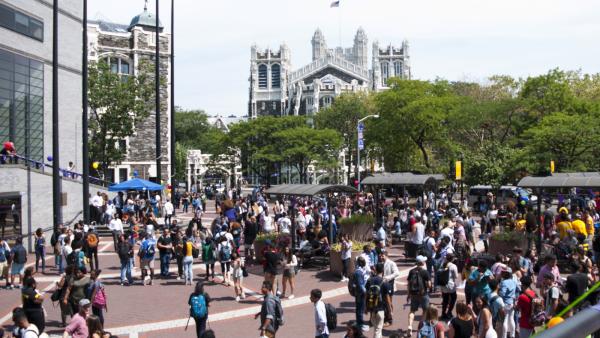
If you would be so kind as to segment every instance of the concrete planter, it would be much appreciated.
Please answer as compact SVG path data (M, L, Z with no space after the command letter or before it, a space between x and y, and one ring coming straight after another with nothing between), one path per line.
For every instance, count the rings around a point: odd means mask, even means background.
M336 275L341 276L343 270L343 266L341 256L341 252L330 250L330 272ZM358 256L362 253L359 251L352 251L351 256L350 263L348 269L348 273L351 274L355 271L355 261Z
M339 231L339 234L349 234L351 239L354 241L368 242L372 240L373 236L373 230L374 228L372 224L342 224Z
M489 240L489 246L488 253L491 255L495 255L499 253L506 255L507 254L512 253L514 247L519 247L523 249L524 252L527 248L527 238L525 232L522 237L516 238L504 239L500 239L492 237Z

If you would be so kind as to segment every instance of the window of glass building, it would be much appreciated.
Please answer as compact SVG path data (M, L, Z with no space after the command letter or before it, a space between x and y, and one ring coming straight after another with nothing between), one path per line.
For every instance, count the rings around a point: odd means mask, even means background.
M44 32L43 22L28 15L0 3L0 26L22 34L40 41L43 41L43 30Z
M14 142L18 154L37 161L43 161L43 148L44 142L43 115L43 63L12 53L0 49L0 142L10 141Z

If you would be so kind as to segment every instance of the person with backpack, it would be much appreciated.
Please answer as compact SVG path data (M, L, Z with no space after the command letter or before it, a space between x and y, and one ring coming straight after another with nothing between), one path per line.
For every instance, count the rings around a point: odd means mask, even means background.
M48 334L42 333L36 325L28 320L25 310L22 308L18 307L13 309L12 314L12 319L16 327L15 331L15 335L19 337L25 338L29 338L48 337Z
M182 253L183 259L182 263L183 263L184 276L184 280L186 285L192 285L193 279L193 268L194 254L197 256L198 247L197 246L192 235L192 231L193 230L189 229L186 231L186 235L183 239L183 246Z
M42 274L45 274L45 248L46 242L42 228L37 228L34 234L34 244L36 260L35 263L35 271L38 272L39 270L40 261L41 259Z
M12 264L10 274L10 284L18 288L23 282L23 276L25 268L25 264L27 261L27 252L25 248L22 243L22 237L17 237L15 240L15 244L11 250L10 256ZM14 281L16 276L18 276L19 285L15 285Z
M533 303L534 299L538 298L535 292L531 287L532 283L532 278L529 276L525 276L521 278L521 287L523 291L518 298L516 308L520 312L519 323L519 338L529 338L534 331L533 318Z
M140 260L140 265L142 272L142 285L146 286L146 281L149 280L149 285L153 285L154 273L154 268L155 248L156 242L149 233L146 233L143 239L140 244L140 249L138 253ZM151 273L148 277L148 270Z
M377 263L375 267L375 275L368 280L365 287L366 291L365 305L366 311L371 314L371 322L374 329L374 338L381 338L384 324L385 310L386 306L391 306L389 287L389 283L385 282L383 278L384 268L383 263Z
M88 231L85 236L84 241L84 246L86 253L86 257L88 258L90 266L90 270L99 269L98 251L98 247L100 243L100 238L93 225L90 225Z
M518 293L518 288L517 282L513 277L512 269L509 267L505 267L501 272L501 280L499 284L499 289L498 293L505 305L504 310L505 315L502 325L503 327L501 336L502 338L515 337L516 328L515 325L515 303Z
M74 268L74 275L70 276L67 289L64 297L63 302L66 306L68 303L71 307L71 313L76 313L80 310L79 306L79 302L84 299L87 299L89 287L92 280L86 275L86 268Z
M283 311L280 299L273 294L273 285L269 280L264 280L261 287L261 292L264 296L260 312L256 313L254 317L256 319L260 317L260 337L275 338L279 327L283 325L284 321L283 316Z
M355 307L356 321L357 325L361 327L364 331L368 331L369 326L365 325L363 318L363 315L365 311L365 297L367 289L366 288L367 280L369 276L369 272L367 269L367 264L365 259L363 256L359 256L356 260L356 268L353 275L348 284L349 288L351 294L354 293L355 301Z
M502 337L504 334L504 321L507 314L505 308L505 304L503 298L499 294L499 284L498 280L494 279L489 282L489 285L492 291L489 297L489 308L491 312L492 316L492 324L494 329L499 337Z
M98 317L102 325L104 325L104 316L103 311L107 311L107 298L105 288L103 283L99 279L99 275L101 274L101 270L92 270L90 273L90 282L87 293L91 302L92 313Z
M133 280L131 272L132 270L130 260L133 256L133 247L129 240L129 234L120 234L117 245L117 253L119 258L120 264L120 276L121 286L125 285L129 285L133 284Z
M443 323L438 320L438 311L434 306L429 306L426 310L424 316L424 320L420 322L417 337L420 338L445 338L445 328Z
M437 250L436 245L436 231L433 229L431 229L424 239L421 245L420 254L428 259L427 260L426 265L428 273L430 274L430 278L434 278L434 254Z
M329 338L329 331L327 317L326 308L325 304L321 299L322 295L322 291L319 289L312 289L310 295L310 300L314 305L315 331L315 338Z
M431 280L427 271L424 267L427 260L425 256L420 255L416 257L416 267L410 270L407 278L408 282L408 295L410 302L410 310L408 318L408 323L407 334L412 334L412 325L414 320L415 312L421 307L424 316L429 306L429 296L428 291L431 286Z
M444 262L438 271L437 282L441 288L442 296L442 313L441 320L448 320L453 317L452 312L457 300L457 281L459 273L456 263L454 264L455 259L454 254L448 253Z
M8 244L4 238L0 238L0 277L5 279L6 284L6 288L10 288L11 285L9 279L9 265L10 254L11 250Z
M223 279L222 283L227 286L231 285L230 275L231 265L231 257L233 250L233 246L226 236L219 237L220 243L218 244L217 251L219 254L219 262L220 262Z
M208 280L210 275L214 281L215 274L215 245L212 236L208 235L204 240L202 244L202 261L204 262L205 266L206 273L205 280ZM212 270L212 275L211 273Z
M202 281L198 281L195 287L194 291L190 296L188 300L188 304L190 307L190 316L194 319L196 328L196 332L197 338L201 338L206 330L206 325L208 317L208 308L210 305L211 299L209 295L204 290L204 286Z
M489 282L494 279L492 272L488 268L488 263L484 260L479 260L477 265L477 269L473 270L470 274L468 278L467 283L471 286L472 298L473 300L478 295L488 299L491 292Z
M547 316L552 317L556 314L556 310L558 306L560 298L562 300L562 294L554 279L555 277L552 273L548 272L543 276L544 293L546 312Z

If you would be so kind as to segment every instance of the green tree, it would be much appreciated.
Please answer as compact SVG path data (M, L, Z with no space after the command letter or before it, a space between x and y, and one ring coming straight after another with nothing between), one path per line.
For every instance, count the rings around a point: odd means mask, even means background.
M537 171L548 166L550 161L554 160L559 171L585 171L595 167L595 158L592 153L600 142L600 123L597 115L589 114L569 114L562 112L555 112L544 117L539 124L531 127L524 135L526 141L526 148L530 157L536 160L533 165L537 165Z
M313 164L317 167L328 169L334 168L338 163L337 159L342 142L342 138L337 131L330 129L321 129L319 130L304 126L280 130L273 135L277 140L277 147L284 161L289 164L294 166L299 174L302 183L308 183L307 176L308 165Z
M90 162L99 162L104 177L106 177L108 166L120 163L123 159L126 150L118 146L118 142L132 135L137 124L148 116L150 111L154 110L153 102L154 92L154 79L147 75L152 73L147 63L140 63L138 76L123 76L111 72L106 61L97 63L90 63L88 83L89 88L88 101L90 111L89 118L89 152Z

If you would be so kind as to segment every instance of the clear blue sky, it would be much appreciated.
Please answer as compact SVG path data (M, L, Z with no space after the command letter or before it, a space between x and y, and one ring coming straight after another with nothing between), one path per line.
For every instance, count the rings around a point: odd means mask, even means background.
M285 41L291 49L294 70L310 62L311 55L310 40L316 28L321 28L330 47L338 45L340 40L344 46L350 46L357 28L362 25L369 39L369 47L376 38L382 44L400 45L404 38L410 41L413 78L483 81L490 75L503 74L519 77L541 74L554 67L593 73L600 72L600 1L586 0L567 1L562 0L341 0L341 8L330 8L330 0L176 0L176 104L183 107L204 109L210 114L245 115L247 111L250 47L254 42L260 47L277 47ZM99 18L127 24L132 17L143 10L144 0L89 0L89 18ZM170 30L170 0L161 0L161 20ZM153 12L155 0L149 0L149 7Z

